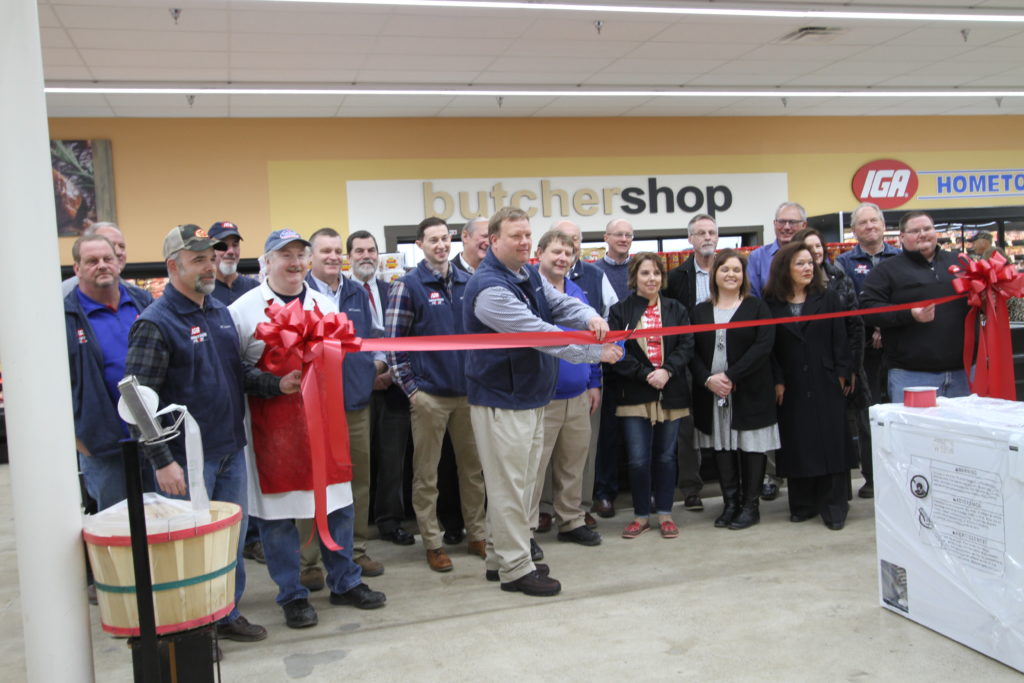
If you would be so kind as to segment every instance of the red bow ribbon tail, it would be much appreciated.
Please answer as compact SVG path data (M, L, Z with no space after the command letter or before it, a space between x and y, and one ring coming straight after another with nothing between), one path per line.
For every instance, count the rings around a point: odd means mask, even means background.
M304 365L301 387L304 414L309 438L314 504L315 527L321 541L328 550L337 551L342 549L331 536L327 520L327 463L336 439L330 424L338 419L335 409L339 401L343 401L339 394L332 396L333 392L341 386L341 367L332 363L336 359L334 353L326 353L318 356L311 362ZM324 343L325 352L328 348L338 348L340 356L340 342ZM342 408L340 420L344 425L345 416ZM347 438L343 442L347 448ZM344 430L347 436L347 425Z
M963 267L951 266L949 270L959 276L952 282L955 292L968 295L969 312L965 319L964 367L970 381L972 392L982 396L1015 400L1016 392L1008 311L1006 301L1011 296L1020 296L1024 291L1024 275L1019 273L997 252L989 259L972 261L961 253L960 259ZM976 338L979 316L983 319L980 336ZM973 352L977 341L977 354ZM970 378L973 365L974 377Z

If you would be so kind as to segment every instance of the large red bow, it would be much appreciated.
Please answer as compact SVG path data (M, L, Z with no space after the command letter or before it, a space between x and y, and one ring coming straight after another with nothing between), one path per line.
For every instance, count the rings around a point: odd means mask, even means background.
M270 322L259 323L254 336L265 342L268 350L264 361L269 372L285 375L292 356L297 357L302 363L301 395L309 439L316 527L325 546L331 550L341 550L330 535L326 512L327 463L329 458L344 462L349 460L349 434L344 408L342 369L345 353L359 351L363 342L355 333L353 324L344 314L336 313L323 314L315 304L313 310L304 310L301 300L295 299L284 306L272 305L265 310Z
M1024 274L1018 273L1000 252L994 252L991 258L973 261L963 253L959 256L962 266L950 266L949 271L957 275L952 284L958 294L967 294L970 309L965 321L964 365L969 378L972 364L975 368L971 389L977 395L1015 400L1016 393L1007 299L1024 295ZM977 355L972 357L975 344L975 334L979 312L982 316L982 332L977 341Z

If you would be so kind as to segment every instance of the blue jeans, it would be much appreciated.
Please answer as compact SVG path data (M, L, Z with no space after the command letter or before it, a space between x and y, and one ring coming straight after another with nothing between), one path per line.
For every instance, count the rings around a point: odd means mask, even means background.
M242 553L248 521L246 458L244 449L225 456L206 456L204 463L204 480L210 500L214 500L235 503L241 507L242 513L236 558L234 608L220 623L228 623L237 620L240 616L238 605L245 589L246 580L244 559ZM187 465L183 462L178 462L184 470L187 482ZM182 496L169 496L162 494L170 498L188 499L188 495Z
M937 395L950 398L968 396L970 391L967 375L963 369L938 372L915 371L897 368L890 368L888 374L888 389L891 402L903 403L903 391L905 387L930 386L938 388Z
M103 510L126 498L126 486L123 457L117 456L88 456L78 453L79 466L85 482L86 492L97 502L97 511ZM142 458L141 477L143 492L151 492L156 490L153 469L146 460Z
M270 575L280 589L275 601L281 605L300 599L308 598L309 590L300 583L300 544L307 542L305 538L300 539L293 519L279 519L269 520L253 517L253 521L258 529ZM321 557L327 572L327 584L332 593L344 593L359 585L362 579L361 568L352 559L354 512L354 506L350 504L328 514L327 519L330 532L334 540L342 549L339 553L328 550L317 537L311 542L320 543Z
M619 421L627 446L630 484L635 516L641 518L650 516L650 499L652 491L652 481L657 514L671 514L677 473L677 442L681 419L653 424L647 418L635 417L620 417Z

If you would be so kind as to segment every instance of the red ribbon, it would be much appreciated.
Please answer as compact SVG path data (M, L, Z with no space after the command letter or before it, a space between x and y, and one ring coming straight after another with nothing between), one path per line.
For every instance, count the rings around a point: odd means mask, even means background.
M590 331L570 331L553 332L461 334L414 337L362 339L361 346L362 351L406 351L469 350L555 346L570 344L590 344L599 343ZM691 325L643 329L643 337L651 337L780 324L787 324L820 320L900 311L932 304L939 305L962 298L963 293L933 299L874 308L798 316L712 324ZM624 331L610 331L602 341L613 343L637 336L636 330Z
M344 409L342 367L345 353L363 351L413 351L468 350L535 347L599 343L591 331L570 331L497 334L493 333L364 339L355 336L353 323L342 313L323 314L315 305L313 310L303 310L300 300L294 300L285 306L271 305L265 310L270 321L257 325L255 337L267 343L267 352L264 358L267 370L278 375L286 375L289 356L297 356L302 362L302 399L309 436L313 478L316 527L325 546L332 550L340 549L330 536L326 513L326 464L329 458L349 459L349 435ZM942 304L964 297L963 292L946 297L868 309L714 324L692 325L644 329L644 337L661 336L778 324L785 324L907 310L932 304ZM619 342L636 335L636 331L610 331L602 342ZM1015 276L1013 287L1024 288L1024 276ZM1009 375L1010 399L1014 388L1011 357ZM959 293L974 286L958 286L959 279L953 282ZM1006 344L1009 349L1009 331L1006 325ZM1006 320L1005 299L1002 308Z
M1024 295L1024 274L1018 273L999 252L994 252L991 258L973 261L963 253L959 257L963 267L952 265L948 271L958 276L952 283L956 292L967 295L970 308L965 322L964 367L970 379L971 365L975 366L971 387L972 392L982 396L1015 400L1016 391L1007 299ZM975 338L979 313L982 317L980 338ZM977 356L973 352L977 341Z
M344 407L342 368L345 352L358 352L363 341L355 335L353 323L342 313L323 314L315 304L312 310L303 309L301 300L296 299L283 306L274 304L265 309L269 321L258 324L254 336L266 343L268 352L264 359L267 370L278 375L286 375L289 356L297 356L302 362L301 395L309 439L316 528L325 547L336 552L341 549L330 535L326 512L327 464L329 458L344 462L349 461L349 436Z

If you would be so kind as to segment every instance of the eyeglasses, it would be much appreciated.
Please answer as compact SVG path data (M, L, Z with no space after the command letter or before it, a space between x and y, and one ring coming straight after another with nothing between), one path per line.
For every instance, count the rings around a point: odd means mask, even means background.
M775 224L782 226L788 226L795 227L806 222L802 219L775 219Z
M608 233L608 236L613 238L620 239L626 238L627 239L633 239L634 236L633 233L619 232L614 233Z
M929 233L935 231L934 226L927 226L929 227L909 229L902 231L906 235L917 236L923 233Z

